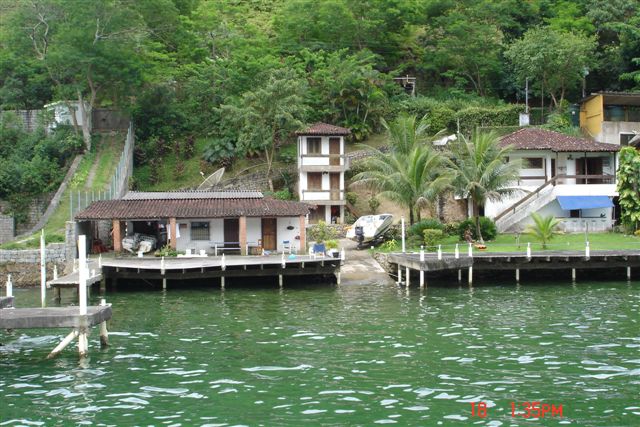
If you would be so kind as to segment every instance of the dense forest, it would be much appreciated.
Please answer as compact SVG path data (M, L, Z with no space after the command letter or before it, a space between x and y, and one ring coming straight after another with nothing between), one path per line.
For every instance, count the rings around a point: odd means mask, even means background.
M420 115L428 114L431 129L469 130L480 122L495 125L512 124L523 103L526 80L535 106L555 111L595 90L638 90L640 86L640 4L635 0L136 0L0 0L0 103L3 109L36 109L55 99L81 99L91 106L114 106L130 111L136 123L138 164L148 163L181 140L193 145L192 137L207 137L210 141L204 151L207 161L225 164L242 155L260 156L271 165L274 148L290 139L291 132L304 123L324 121L350 127L357 141L380 129L380 119L404 111ZM416 97L410 97L394 78L407 75L417 77Z

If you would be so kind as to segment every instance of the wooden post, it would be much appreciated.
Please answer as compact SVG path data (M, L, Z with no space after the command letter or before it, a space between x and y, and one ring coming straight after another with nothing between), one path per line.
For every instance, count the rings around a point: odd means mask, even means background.
M176 218L172 216L169 220L170 224L170 247L175 250L177 247L177 235Z
M574 268L571 269L572 277L572 281L575 282L576 280L576 269Z
M116 219L114 219L112 223L113 231L113 242L114 252L117 254L121 252L122 252L122 235L121 224L120 220Z
M341 285L341 272L339 268L336 274L337 284L338 286Z
M469 286L471 286L473 282L473 268L471 265L468 269L468 282Z
M402 253L405 253L406 251L405 238L405 221L404 216L402 216L401 221L401 229L402 247Z
M79 297L79 314L84 317L87 313L87 277L88 275L86 259L86 235L80 235L78 240L79 260L79 271L78 269L79 277L78 293Z
M420 275L420 289L424 288L425 283L424 276L424 272L422 264L425 260L424 248L421 245L420 252L420 261L421 263L419 275Z
M167 281L166 277L162 279L162 289L165 290L167 289Z
M410 271L409 267L407 267L405 268L406 282L406 287L408 288L410 285Z
M100 339L101 347L103 348L108 346L108 332L107 328L106 321L100 323ZM101 299L100 306L106 306L106 301L105 299Z
M629 265L626 269L626 274L627 280L631 280L631 268Z
M226 262L225 255L223 252L221 259L221 270L224 271L226 270ZM221 290L224 290L225 288L225 278L223 274L221 277Z
M402 270L400 264L398 264L398 285L401 285L402 281Z
M520 280L520 271L521 270L517 269L515 271L516 282L519 282Z
M40 238L40 262L41 284L41 307L45 308L46 304L46 248L45 243L44 230L42 230Z
M243 255L247 255L246 249L247 247L247 220L246 216L240 216L239 219L239 241L241 253Z
M77 337L78 337L78 331L75 329L70 333L51 351L47 357L47 359L50 359L54 357L58 354L69 344Z
M462 279L462 274L461 269L458 269L458 283L461 283Z
M306 225L305 216L301 215L299 217L299 233L300 241L299 239L300 245L300 254L306 254Z
M279 281L279 287L282 288L283 286L283 275L281 274L278 275Z

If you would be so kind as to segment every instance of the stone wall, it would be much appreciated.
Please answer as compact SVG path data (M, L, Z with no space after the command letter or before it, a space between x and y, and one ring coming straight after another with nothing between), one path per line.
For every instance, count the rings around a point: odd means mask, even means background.
M329 229L333 230L336 239L341 239L346 237L346 233L350 225L340 224L328 224L325 226ZM312 242L312 238L314 231L318 224L310 224L312 225L307 225L306 230L307 230L306 235L308 236L307 240Z
M24 222L18 223L15 224L15 235L18 235L30 232L32 228L36 225L47 208L54 194L50 193L45 195L40 196L32 200L32 201L26 210L26 218ZM11 210L11 206L8 201L0 200L0 212L7 212Z
M40 253L39 249L32 249L28 250L0 250L0 286L4 286L6 282L6 278L8 274L12 274L12 282L17 286L32 286L40 284ZM47 268L47 277L52 279L54 265L56 265L60 275L64 274L65 266L65 243L52 243L47 246L46 254Z
M14 223L14 219L12 216L4 215L0 214L0 244L13 240L15 233Z

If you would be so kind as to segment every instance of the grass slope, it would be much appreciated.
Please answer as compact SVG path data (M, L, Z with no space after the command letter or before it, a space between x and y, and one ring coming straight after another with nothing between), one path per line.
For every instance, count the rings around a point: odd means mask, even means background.
M58 206L44 227L47 243L64 241L65 222L70 219L70 194L72 193L75 201L79 190L83 195L85 191L89 193L107 190L112 176L119 161L124 145L124 135L116 134L105 134L99 136L98 140L94 142L92 151L85 155L69 185L64 193ZM17 242L10 242L0 245L1 249L15 249L34 248L39 246L39 232ZM93 167L94 169L93 182L88 186L88 178Z

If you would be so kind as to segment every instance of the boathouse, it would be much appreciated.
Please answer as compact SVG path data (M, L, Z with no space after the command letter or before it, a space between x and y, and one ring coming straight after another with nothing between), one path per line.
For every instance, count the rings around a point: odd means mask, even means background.
M260 254L267 251L306 253L305 221L309 211L309 205L300 202L279 200L263 196L259 191L232 191L181 191L159 192L128 192L122 199L97 201L75 216L79 233L102 239L107 247L109 239L116 253L123 252L122 239L137 233L156 237L158 247L168 245L177 251L199 253L203 251L210 254L222 252L234 255ZM110 236L99 235L99 223L107 221L111 227ZM90 244L89 248L96 248L96 244Z

